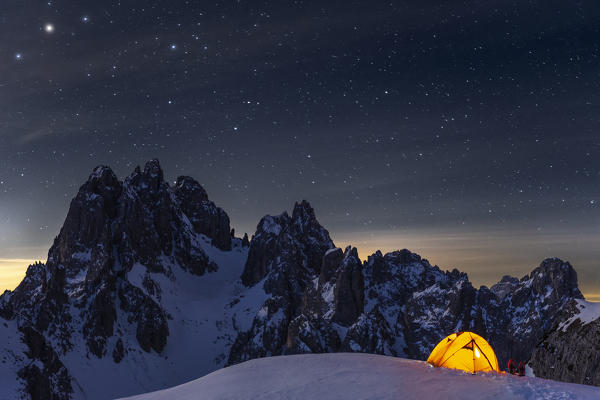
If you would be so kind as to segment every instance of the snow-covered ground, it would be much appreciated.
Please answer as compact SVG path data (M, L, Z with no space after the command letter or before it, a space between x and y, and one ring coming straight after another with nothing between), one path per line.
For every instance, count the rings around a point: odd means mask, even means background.
M384 356L354 353L338 353L334 354L314 354L273 357L253 360L217 371L196 380L168 389L128 398L128 400L218 400L287 399L344 400L451 399L469 400L502 399L518 400L531 399L600 399L600 387L596 387L558 382L531 377L521 377L504 374L486 373L475 375L442 368L433 368L424 362Z

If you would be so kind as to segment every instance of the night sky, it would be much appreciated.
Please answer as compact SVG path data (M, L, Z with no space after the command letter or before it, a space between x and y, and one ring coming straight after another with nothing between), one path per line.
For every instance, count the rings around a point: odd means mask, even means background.
M600 4L596 1L313 1L227 1L212 3L197 1L42 1L2 0L0 8L0 288L12 288L30 259L43 259L66 214L70 201L96 164L110 165L121 178L149 159L158 157L169 181L183 174L193 176L206 188L212 200L228 212L238 233L253 233L260 217L292 209L294 201L307 198L337 245L355 244L363 259L376 250L412 249L445 269L456 267L468 273L475 285L491 284L507 273L522 277L550 255L570 260L578 272L580 285L589 299L600 299Z

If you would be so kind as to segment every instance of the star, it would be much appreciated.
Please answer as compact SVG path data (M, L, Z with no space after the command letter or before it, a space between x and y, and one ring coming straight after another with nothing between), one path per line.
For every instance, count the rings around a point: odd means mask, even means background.
M22 60L22 54L20 53L16 53L15 55L15 59L18 61Z
M81 17L81 21L85 23L89 22L89 17L86 15L85 15Z
M46 23L44 27L45 32L51 34L49 33L53 33L55 28L53 24L49 23Z
M177 45L175 44L171 44L170 47L171 50L175 50L177 49Z

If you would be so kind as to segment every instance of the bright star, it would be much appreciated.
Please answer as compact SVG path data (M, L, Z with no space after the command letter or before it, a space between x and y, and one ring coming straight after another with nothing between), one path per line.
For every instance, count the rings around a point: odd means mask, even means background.
M53 33L54 31L54 25L50 23L47 23L44 27L45 32L48 33Z
M16 53L15 55L15 59L18 60L22 60L22 54L20 53Z
M82 16L81 20L83 21L81 22L87 22L89 21L89 17L87 16Z
M170 47L171 50L175 50L177 49L177 45L175 44L171 44Z

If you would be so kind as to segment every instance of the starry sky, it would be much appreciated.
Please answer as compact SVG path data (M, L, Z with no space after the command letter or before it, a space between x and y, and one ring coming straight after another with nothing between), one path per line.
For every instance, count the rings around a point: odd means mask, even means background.
M211 198L228 212L236 231L253 233L260 217L291 209L295 200L308 199L338 245L354 244L363 259L376 250L410 249L444 268L456 267L468 273L475 285L495 283L504 274L523 276L551 255L571 261L578 272L581 288L589 299L600 299L600 4L596 1L281 1L53 1L49 2L6 0L0 3L0 287L13 288L31 259L43 260L63 221L71 199L96 164L110 165L121 178L150 158L159 158L169 181L182 174L194 176L207 190Z

